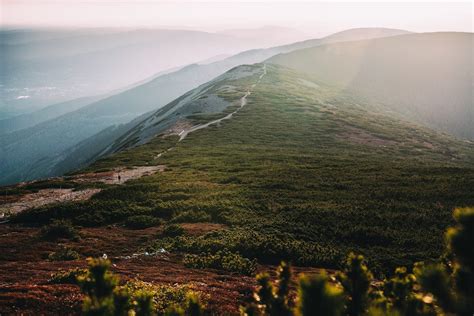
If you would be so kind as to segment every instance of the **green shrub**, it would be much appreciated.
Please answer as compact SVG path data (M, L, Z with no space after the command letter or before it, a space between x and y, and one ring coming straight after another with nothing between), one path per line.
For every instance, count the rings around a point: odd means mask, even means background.
M122 287L119 287L114 289L113 294L114 316L129 316L130 312L133 308L133 303L134 303L131 298L130 294L126 289Z
M55 220L50 224L43 227L40 232L41 237L47 240L56 240L62 238L74 240L78 240L79 236L78 232L73 226L70 221L64 220Z
M136 315L139 316L150 316L155 315L154 308L155 310L153 299L153 293L149 291L143 290L139 290L135 295L135 305Z
M219 251L227 250L231 252L237 252L244 257L252 259L256 259L263 263L273 264L283 261L291 261L296 264L306 266L310 265L324 267L334 267L340 264L342 255L333 250L331 246L323 246L313 242L306 242L294 239L287 235L283 235L259 233L248 229L230 229L224 230L214 231L198 237L192 236L180 236L157 241L153 248L161 248L195 254L206 253L215 253Z
M48 281L48 283L55 284L78 284L77 278L80 276L83 276L87 274L87 269L82 269L77 268L65 271L60 271L53 273Z
M367 266L363 256L350 253L347 259L345 268L343 272L337 274L337 279L341 284L346 294L346 313L351 316L362 315L368 310L370 284L373 279L373 277Z
M162 222L160 220L152 216L146 215L135 215L137 216L132 216L127 218L124 223L126 227L133 229L142 229L158 225Z
M150 208L139 205L133 202L115 199L109 200L102 200L94 198L88 201L87 201L77 209L73 217L72 221L80 225L91 227L120 222L132 216L142 215L146 215L150 214Z
M256 267L256 260L250 260L241 256L242 255L225 250L223 251L219 251L215 254L207 253L196 255L188 254L184 256L183 262L186 267L203 269L204 268L209 268L216 269L248 275L254 274Z
M423 302L422 297L416 293L415 289L419 286L415 275L408 272L405 267L400 267L395 270L395 274L389 279L384 281L383 296L387 302L386 309L398 312L402 315L425 315L429 314L431 308Z
M78 282L85 296L83 302L82 310L84 315L113 315L115 311L121 314L127 311L116 311L114 303L114 293L119 281L118 277L116 276L109 270L110 266L110 261L103 259L96 259L88 258L88 263L89 267L86 274L78 276Z
M270 276L266 273L262 273L256 276L258 285L253 295L254 302L246 307L241 307L241 313L244 315L269 315L290 316L292 313L289 303L289 287L291 279L291 267L287 264L282 262L277 270L277 280L274 285L270 281Z
M161 234L162 237L174 237L181 236L185 234L185 231L183 227L179 225L175 224L169 224L171 225L166 225Z
M83 201L68 202L57 204L46 205L21 212L12 217L12 222L30 224L47 223L53 220L68 220L75 224L88 227L93 227L108 224L120 222L131 216L150 214L152 208L143 206L133 201L120 200L118 199L102 200L94 197L89 200Z
M120 279L110 271L110 261L101 258L97 259L88 258L89 269L85 270L75 270L65 275L70 279L75 278L80 286L85 296L83 302L82 310L84 315L132 315L143 316L160 315L197 316L202 315L203 307L201 303L202 297L201 293L193 290L189 287L185 285L157 285L137 280L131 280L122 286L118 286Z
M53 252L48 255L48 259L52 261L61 261L76 260L80 258L80 254L71 248L67 247L62 247L61 249L55 252Z
M173 217L171 221L173 222L180 223L191 223L206 222L210 222L212 219L211 215L203 211L198 211L192 210L194 211L188 211L182 212Z
M277 280L274 285L270 281L268 273L258 274L257 279L258 286L253 295L254 301L246 307L241 307L242 314L258 316L279 315L293 316L336 315L358 316L367 315L371 316L386 315L436 315L434 307L430 301L430 296L426 296L419 292L419 287L415 275L407 273L406 269L399 268L393 277L376 285L370 284L371 274L366 267L362 256L352 254L348 257L346 269L338 273L337 278L329 278L324 270L317 275L311 276L301 275L295 300L296 307L292 308L291 298L288 285L291 278L291 272L285 263L281 264L277 273ZM335 284L336 279L342 281ZM383 287L383 291L378 289Z
M447 314L470 315L474 314L474 253L473 249L474 239L474 208L459 208L454 211L454 218L458 224L454 227L449 228L446 234L447 248L447 254L448 262L429 265L418 264L415 268L415 273L421 284L424 291L434 296L438 303Z
M297 297L296 300L297 304L296 308L291 308L290 297L291 268L283 262L277 270L277 280L274 285L270 280L270 276L266 273L257 274L257 287L253 296L253 302L245 307L241 307L241 314L245 316L291 316L295 315L302 316L311 316L315 315L328 316L334 316L343 315L344 308L342 290L330 283L328 278L324 272L319 275L313 276L302 275L299 280Z
M194 290L186 285L164 285L162 284L158 285L138 280L135 279L127 282L123 287L131 296L132 300L136 300L141 293L145 292L152 297L152 304L157 314L161 315L170 310L174 309L174 307L185 307L189 296L197 297L199 301L203 301L205 298L202 293Z
M257 278L258 286L254 294L254 301L246 307L241 307L241 315L254 316L283 315L289 316L338 315L358 316L407 315L419 316L426 315L472 315L474 311L474 256L472 250L474 239L474 208L455 209L454 217L458 225L448 229L446 236L448 252L444 263L429 264L417 263L411 273L404 267L398 267L392 277L371 285L373 277L362 256L350 253L344 270L336 275L337 284L331 284L324 271L320 275L311 277L301 276L296 299L297 305L295 309L290 309L288 304L277 304L278 291L271 282L268 274L259 274ZM281 281L283 275L279 271L277 285L287 283ZM288 300L288 291L284 290L281 296ZM284 279L290 279L292 273L288 270ZM282 264L280 271L286 266Z
M199 296L192 293L188 293L185 304L183 308L179 306L175 305L167 309L164 316L201 316L206 315L203 304L202 304Z
M341 290L328 282L328 278L324 272L320 275L312 276L302 276L299 281L298 300L298 304L297 309L300 315L308 316L312 315L329 316L333 316L342 315L343 311L343 298Z

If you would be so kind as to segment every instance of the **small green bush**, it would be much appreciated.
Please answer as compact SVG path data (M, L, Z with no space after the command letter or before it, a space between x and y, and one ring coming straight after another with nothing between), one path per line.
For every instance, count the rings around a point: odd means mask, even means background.
M128 316L133 307L133 302L128 291L123 287L118 287L114 289L113 294L114 316Z
M208 315L204 309L204 305L202 304L200 296L191 292L187 294L186 301L184 304L184 308L178 305L175 305L167 309L164 315L167 316L199 316Z
M454 212L454 218L456 222L456 226L449 228L446 233L447 258L450 259L446 262L436 264L426 265L419 263L415 266L414 272L421 285L423 291L432 295L446 314L461 315L470 315L474 314L474 253L473 249L474 237L474 207L469 207L465 208L457 208Z
M53 273L48 281L48 283L55 284L78 284L77 277L86 275L87 273L87 269L82 269L76 268L70 270L64 271L60 271Z
M169 224L171 225L167 225L163 230L161 234L162 237L175 237L184 235L185 231L183 227L179 225L175 224Z
M447 248L447 256L444 263L430 264L416 263L411 274L406 267L398 267L391 277L374 284L372 274L367 265L363 256L352 253L348 256L344 270L338 273L331 283L324 270L318 276L300 276L295 310L282 302L288 302L289 293L286 280L291 279L291 272L288 268L286 273L280 273L288 266L283 262L277 273L278 279L275 286L271 283L269 275L265 273L257 275L258 286L253 294L253 303L241 308L241 316L266 316L270 315L301 316L325 315L330 316L346 316L413 315L472 315L474 311L474 258L472 250L472 243L474 239L474 208L457 208L454 213L457 225L448 229L446 234ZM284 290L280 291L282 283Z
M301 276L299 282L299 296L297 310L297 314L304 316L318 315L323 316L334 316L343 315L343 307L344 309L342 290L336 287L329 282L329 279L324 272L322 274L314 276Z
M188 211L182 212L178 214L172 218L172 222L181 223L191 223L206 222L210 222L212 219L211 215L203 211L196 211L192 210L194 211Z
M277 269L277 280L274 285L270 281L270 277L268 273L261 273L256 276L258 285L253 296L254 301L246 307L241 307L241 316L260 315L269 315L290 316L292 315L291 311L289 295L291 277L292 273L291 267L283 261Z
M204 306L201 302L203 298L202 293L194 290L186 285L158 285L138 280L130 280L125 285L119 286L120 278L110 270L111 262L108 260L100 258L96 259L88 258L88 269L80 270L72 270L57 277L79 284L84 295L82 310L83 315L97 316L98 315L119 315L123 316L128 315L146 316L159 315L196 316L203 315Z
M133 229L142 229L150 227L159 225L161 222L160 220L152 216L146 215L135 215L137 216L132 216L126 219L124 223L126 227Z
M152 209L141 205L132 201L113 199L104 200L99 197L94 196L90 200L84 201L75 201L41 206L23 211L12 216L11 221L16 223L31 224L36 225L39 223L44 224L48 223L52 220L68 220L77 225L88 227L93 227L120 222L122 222L129 217L139 215L149 215Z
M141 290L136 293L135 299L135 303L136 315L143 316L153 316L155 315L154 310L155 309L153 299L153 294L150 292L145 290Z
M80 254L71 248L67 247L64 247L59 250L55 252L53 252L48 255L48 259L51 261L61 261L76 260L80 258Z
M55 240L62 238L73 240L77 240L80 238L77 230L73 226L70 221L64 220L55 220L50 224L45 226L41 229L40 234L42 238L50 241Z
M114 315L115 313L124 314L129 311L119 311L115 309L114 298L115 290L119 282L119 278L110 271L110 261L100 258L96 259L88 258L88 263L89 267L86 274L78 276L77 280L84 294L84 298L82 307L83 315Z
M204 268L209 268L216 269L248 275L252 275L256 269L256 260L250 260L244 257L237 253L233 253L229 251L225 250L223 251L219 251L214 254L208 253L197 255L188 254L184 256L183 262L186 267L203 269Z
M369 304L368 295L370 289L370 285L373 279L373 275L368 268L363 256L350 253L347 259L344 271L337 274L336 277L341 284L346 294L346 312L350 315L361 315L365 313Z
M194 290L186 285L167 285L161 284L159 285L135 279L127 282L123 287L129 294L134 301L143 294L141 293L146 293L152 297L152 305L157 314L162 315L171 309L178 306L184 307L190 296L197 297L200 301L204 301L205 299L204 295L200 292Z

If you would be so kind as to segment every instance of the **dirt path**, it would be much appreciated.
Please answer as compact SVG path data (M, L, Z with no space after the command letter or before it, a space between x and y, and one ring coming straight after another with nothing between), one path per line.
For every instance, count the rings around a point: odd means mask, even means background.
M87 189L78 191L74 191L71 189L44 189L37 192L23 195L17 202L0 205L0 219L6 216L4 215L17 213L30 208L40 207L47 204L63 202L85 200L89 199L93 195L99 192L101 189Z
M18 196L17 200L7 203L0 204L0 221L9 214L14 214L24 210L54 203L75 201L88 200L95 194L101 191L101 189L93 188L75 191L72 189L43 189L33 193L29 193ZM99 182L107 184L122 184L129 180L145 176L164 171L165 166L160 165L156 166L149 166L130 168L119 168L111 171L94 173L87 173L75 175L67 178L67 180L82 184Z
M111 171L92 173L88 173L75 175L67 179L79 183L84 183L101 182L107 184L122 184L129 180L139 178L144 176L151 175L159 171L160 172L164 171L165 167L166 166L160 165L156 166L148 166L129 168L118 168Z
M187 135L195 131L209 127L211 125L220 123L221 121L229 119L242 108L247 104L247 97L251 94L251 90L249 89L240 100L240 106L238 109L222 118L214 120L204 124L200 124L192 127L188 129L184 129L179 133L180 139L179 137L179 141L181 141L186 138ZM252 85L252 89L255 88L258 83L259 83L266 73L266 64L264 64L263 67L263 72L256 83Z

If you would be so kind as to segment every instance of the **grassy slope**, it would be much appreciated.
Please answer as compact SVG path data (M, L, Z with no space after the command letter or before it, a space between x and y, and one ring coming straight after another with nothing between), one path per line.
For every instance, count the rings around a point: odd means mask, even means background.
M405 35L371 40L338 43L295 51L273 57L269 61L312 75L319 80L339 85L343 89L354 92L384 103L394 111L433 127L467 139L474 139L473 76L473 45L474 33L465 33L449 32L445 33L426 33Z
M289 259L300 265L336 267L342 255L351 250L361 251L369 257L370 262L384 270L392 266L435 257L441 255L443 230L451 223L452 207L474 204L474 145L380 114L378 108L322 84L317 88L292 71L267 64L268 73L248 98L249 103L231 119L215 126L190 134L184 141L177 143L177 137L156 138L149 143L99 161L87 169L97 170L125 165L165 164L166 172L132 181L122 186L104 190L90 201L43 208L23 213L18 221L46 222L52 217L68 217L83 225L98 225L121 221L132 214L143 213L167 219L182 212L201 210L210 214L213 221L229 224L229 229L195 238L181 238L157 241L156 246L188 252L198 252L228 248L264 262L276 262L281 259ZM156 160L155 155L170 147L175 148ZM245 78L240 85L250 85L256 78ZM227 99L237 101L240 95L226 95Z

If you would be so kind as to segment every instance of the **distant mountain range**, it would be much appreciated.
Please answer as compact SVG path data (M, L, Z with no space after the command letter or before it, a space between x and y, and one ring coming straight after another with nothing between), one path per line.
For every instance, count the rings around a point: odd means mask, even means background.
M234 54L248 49L266 46L254 38L242 38L229 35L196 31L151 29L60 29L46 30L0 30L0 38L2 57L2 69L0 79L2 98L0 102L0 118L5 118L34 111L51 104L67 101L75 98L106 93L112 90L127 86L166 69L185 65L223 54Z
M292 28L276 26L264 26L259 28L241 29L230 29L219 32L221 34L249 40L254 39L259 40L261 44L261 47L267 47L278 46L289 43L292 43L306 39L310 36L302 32Z

